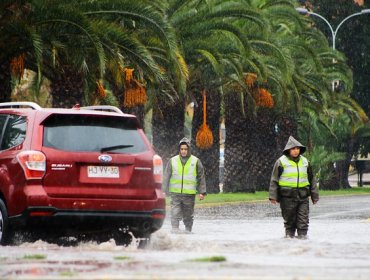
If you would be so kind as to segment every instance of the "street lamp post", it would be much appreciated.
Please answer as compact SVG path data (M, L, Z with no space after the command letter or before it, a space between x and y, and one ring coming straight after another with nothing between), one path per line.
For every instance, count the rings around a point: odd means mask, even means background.
M359 12L350 15L343 19L334 30L334 29L327 19L321 15L317 13L309 11L306 8L298 7L296 9L300 14L307 15L312 15L318 17L324 21L330 29L332 37L332 49L336 51L336 38L339 29L343 24L345 22L349 19L353 17L365 14L369 14L370 13L370 9L364 9ZM335 83L333 80L332 87L333 92L335 88Z
M334 51L336 48L336 37L339 29L343 24L345 22L349 19L353 17L365 14L369 14L370 13L370 9L364 9L359 12L352 14L343 19L338 25L334 31L334 29L327 19L325 18L321 15L317 13L309 11L305 8L304 8L299 7L295 9L301 14L306 15L306 14L311 15L318 17L324 21L328 26L331 32L332 36L332 47Z
M300 14L307 15L312 15L318 17L324 21L330 29L332 37L332 49L336 51L336 38L339 28L349 19L353 17L365 14L369 14L370 13L370 9L364 9L359 12L350 15L343 19L334 30L334 29L327 19L325 18L321 15L320 14L309 11L305 8L297 7L296 9ZM360 172L359 174L358 185L362 187L362 173ZM335 83L333 80L332 86L333 92L335 88Z

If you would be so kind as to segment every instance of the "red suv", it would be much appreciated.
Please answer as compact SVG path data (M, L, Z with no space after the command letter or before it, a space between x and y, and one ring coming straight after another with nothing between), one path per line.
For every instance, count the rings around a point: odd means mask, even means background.
M136 237L150 238L150 234L162 227L165 216L165 198L161 189L162 177L162 160L154 151L139 125L135 116L122 113L118 108L111 106L95 106L69 109L43 108L33 102L10 102L0 104L0 244L6 244L11 241L15 232L27 229L37 229L45 232L74 234L86 232L110 233L128 230Z

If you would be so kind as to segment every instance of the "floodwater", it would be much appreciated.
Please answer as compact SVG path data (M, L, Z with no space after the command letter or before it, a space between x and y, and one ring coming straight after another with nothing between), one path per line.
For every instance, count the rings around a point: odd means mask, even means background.
M150 246L146 250L139 249L133 244L127 247L117 246L113 240L100 244L89 242L80 243L76 246L60 246L39 240L33 243L25 243L14 246L0 247L0 279L7 279L293 279L370 279L370 196L347 196L343 197L323 197L316 206L311 205L311 216L308 240L285 239L282 219L279 206L264 202L228 205L214 208L204 207L196 209L196 213L193 234L170 234L170 223L168 217L162 229L153 235ZM226 260L220 262L200 262L197 258L222 257Z

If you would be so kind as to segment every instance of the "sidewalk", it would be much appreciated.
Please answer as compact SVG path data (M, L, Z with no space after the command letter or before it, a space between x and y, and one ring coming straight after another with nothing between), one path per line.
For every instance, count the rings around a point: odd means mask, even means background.
M351 187L358 187L358 173L353 173L348 176L348 180ZM367 186L370 185L370 173L364 173L362 177L363 185L363 186Z

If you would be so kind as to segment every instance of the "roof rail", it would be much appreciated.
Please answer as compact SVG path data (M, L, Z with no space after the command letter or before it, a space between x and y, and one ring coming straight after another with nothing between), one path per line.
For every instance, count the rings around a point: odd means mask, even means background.
M120 109L114 106L108 105L95 105L93 106L89 106L81 107L81 109L85 109L92 110L102 111L115 112L120 114L124 114Z
M18 101L20 102L8 102L0 103L0 108L31 108L35 110L40 110L43 108L36 103L34 102Z

